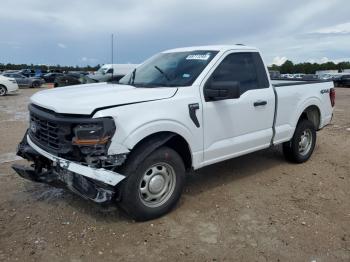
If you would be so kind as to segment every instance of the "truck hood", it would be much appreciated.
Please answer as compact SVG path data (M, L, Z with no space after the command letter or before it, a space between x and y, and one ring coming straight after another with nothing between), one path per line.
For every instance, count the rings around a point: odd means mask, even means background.
M175 95L177 88L166 87L152 88L143 88L127 85L123 85L104 83L95 83L93 84L88 84L51 89L38 92L31 97L31 102L36 105L53 111L58 113L75 114L84 114L88 115L92 114L95 109L102 108L111 107L126 104L145 102L169 98Z

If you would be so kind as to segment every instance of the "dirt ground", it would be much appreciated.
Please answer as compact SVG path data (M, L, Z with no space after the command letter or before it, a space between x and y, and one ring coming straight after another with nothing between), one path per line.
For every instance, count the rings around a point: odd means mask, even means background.
M115 207L102 207L82 199L66 191L27 181L17 176L11 168L11 163L25 161L16 159L15 150L27 127L27 105L31 94L38 91L33 89L21 90L20 94L0 98L0 261L186 261L350 261L350 89L338 89L335 113L332 125L319 132L317 144L312 158L305 164L297 165L286 163L279 148L269 149L208 167L189 176L184 194L175 210L162 218L148 222L136 223L126 217Z

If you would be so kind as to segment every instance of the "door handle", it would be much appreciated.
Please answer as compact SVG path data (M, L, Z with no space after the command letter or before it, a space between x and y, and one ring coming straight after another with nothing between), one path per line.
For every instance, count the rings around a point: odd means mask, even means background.
M254 103L254 107L263 106L267 105L267 101L259 100L260 101L255 101Z

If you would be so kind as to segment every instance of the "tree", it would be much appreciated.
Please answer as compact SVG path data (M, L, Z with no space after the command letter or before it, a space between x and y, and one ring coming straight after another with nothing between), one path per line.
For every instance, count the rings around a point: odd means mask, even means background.
M286 62L282 64L280 68L280 72L283 74L290 73L295 73L294 70L294 65L292 61L288 60Z

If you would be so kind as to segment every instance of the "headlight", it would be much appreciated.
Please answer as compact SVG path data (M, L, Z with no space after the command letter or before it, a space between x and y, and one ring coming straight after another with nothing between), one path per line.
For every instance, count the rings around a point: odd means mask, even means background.
M101 121L97 123L77 125L74 129L74 136L72 142L75 145L85 146L94 145L102 145L107 144L114 133L115 129L114 121L112 119L106 118Z

